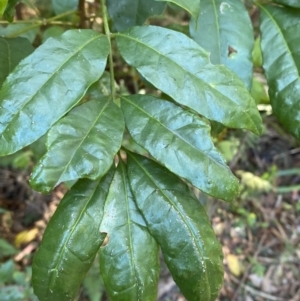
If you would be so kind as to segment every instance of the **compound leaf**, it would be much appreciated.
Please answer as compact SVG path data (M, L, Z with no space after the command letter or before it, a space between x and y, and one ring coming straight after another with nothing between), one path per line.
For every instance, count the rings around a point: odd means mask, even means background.
M167 101L150 96L138 95L122 97L122 109L124 113L125 121L127 127L133 139L144 148L157 160L171 171L181 177L186 179L195 186L205 192L217 198L227 200L231 200L237 196L239 188L238 180L233 175L223 159L214 146L210 136L210 127L207 121Z
M106 201L104 211L104 217L100 226L100 232L107 233L108 243L100 248L100 269L110 300L115 301L132 300L155 301L157 298L157 288L159 272L158 249L157 243L149 233L147 227L143 218L136 206L129 185L126 170L124 164L120 162L113 179Z
M299 100L300 90L300 30L299 13L290 9L282 8L271 6L261 6L261 24L260 28L262 36L261 39L261 45L263 57L263 65L269 86L269 94L274 113L285 128L299 139L300 137L300 104Z
M284 5L297 8L300 8L300 4L299 0L274 0L274 2Z
M152 161L141 156L127 153L128 167L128 173L131 186L138 207L142 213L145 219L151 234L160 245L167 265L172 274L175 281L185 296L190 301L214 301L217 297L222 284L223 276L222 251L219 243L216 238L207 215L205 211L199 202L193 195L182 181L163 167Z
M104 178L96 181L92 181L86 179L78 181L64 197L57 208L46 229L41 243L39 249L34 258L33 265L33 278L32 278L34 290L40 301L65 301L73 300L86 273L92 264L100 246L107 235L99 232L100 223L102 219L104 204L112 177L113 173L109 172Z
M119 1L111 0L107 0L107 6L109 14L112 20L114 26L117 31L123 31L133 26L138 25L142 25L150 16L162 14L166 6L166 3L159 3L154 0L117 0Z
M200 2L203 0L199 1L201 0L155 0L158 1L165 1L173 3L181 7L190 13L193 18L197 19L199 15L200 11Z
M209 54L195 42L184 34L160 27L152 26L144 26L142 27L134 27L123 33L116 34L118 47L123 57L128 63L136 68L150 83L170 96L177 102L190 108L210 119L234 128L243 128L248 129L257 134L261 133L262 129L262 122L254 101L241 80L232 72L223 66L214 66L209 61Z
M32 187L36 190L43 192L49 192L61 182L75 180L81 178L86 178L95 179L104 175L113 163L114 156L121 146L124 128L123 114L119 107L112 102L109 98L104 97L83 104L75 108L65 117L60 120L50 129L47 139L47 145L48 151L41 159L33 171L30 182Z
M242 1L230 0L225 1L221 0L201 0L201 13L198 18L193 18L190 23L190 32L193 39L203 48L210 52L210 59L213 64L223 64L238 75L250 91L251 87L253 63L252 62L252 50L254 45L253 30L251 21L248 13Z
M104 70L109 49L107 37L92 30L72 30L65 32L60 38L50 38L33 53L22 61L14 70L4 83L0 92L0 156L13 153L36 140L47 132L51 126L80 101L89 86L99 78Z
M0 74L0 88L8 75L10 74L20 61L32 53L34 49L28 40L24 38L19 38L9 39L0 37L0 67L1 65Z

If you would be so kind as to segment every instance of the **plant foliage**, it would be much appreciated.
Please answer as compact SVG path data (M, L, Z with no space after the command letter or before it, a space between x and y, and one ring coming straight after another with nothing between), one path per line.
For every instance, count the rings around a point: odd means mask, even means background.
M258 135L263 132L262 120L250 92L252 80L253 27L247 10L242 1L198 0L181 1L151 0L101 0L100 14L104 30L87 28L83 1L52 1L52 8L55 15L45 23L74 14L78 6L82 29L68 29L61 35L62 28L50 26L45 32L43 43L34 49L28 39L18 37L46 24L42 22L12 31L10 25L1 31L7 34L0 39L0 156L13 154L46 136L46 149L34 168L30 178L30 185L38 191L48 193L62 182L77 181L64 197L48 225L33 264L33 284L35 293L41 301L62 301L76 298L81 282L99 252L100 270L111 301L156 301L159 267L159 248L175 280L187 300L213 301L217 298L223 279L222 252L205 210L192 192L193 186L213 197L229 201L238 197L239 183L214 145L210 127L217 124L232 128L249 130ZM299 115L300 75L300 17L298 1L288 0L276 0L277 5L256 3L261 15L260 29L263 65L269 86L269 95L274 112L289 132L300 138ZM123 93L115 86L114 59L122 56L128 66L156 89L156 94ZM174 4L190 14L190 36L164 27L144 24L149 17L162 14L167 7ZM0 1L0 13L9 21L13 20L14 8L18 1ZM146 157L125 148L127 136L148 152Z

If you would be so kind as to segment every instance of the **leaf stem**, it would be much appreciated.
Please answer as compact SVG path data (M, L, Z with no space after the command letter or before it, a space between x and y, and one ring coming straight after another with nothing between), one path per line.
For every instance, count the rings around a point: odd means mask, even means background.
M101 0L101 5L103 17L104 26L104 30L109 42L110 51L109 56L109 61L110 77L112 96L113 100L115 100L116 94L115 84L114 79L113 57L112 51L111 38L111 33L109 28L108 19L108 14L106 4L106 0Z
M58 15L51 18L40 20L35 20L30 23L34 23L32 25L17 31L11 34L6 36L6 38L13 38L18 36L26 32L38 27L47 25L52 24L58 19L77 13L77 11L72 10ZM26 22L14 22L10 24L24 23ZM1 23L3 24L2 21Z

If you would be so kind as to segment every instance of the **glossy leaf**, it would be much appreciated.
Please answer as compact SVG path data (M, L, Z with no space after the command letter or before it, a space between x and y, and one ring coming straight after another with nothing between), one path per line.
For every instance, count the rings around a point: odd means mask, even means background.
M298 0L274 0L274 2L284 5L297 8L300 8L300 1Z
M54 11L56 14L60 14L69 11L76 10L78 6L79 0L52 0L52 4Z
M0 74L0 88L6 78L12 71L20 61L32 53L34 49L27 39L22 38L8 39L0 37L0 67L1 65Z
M50 129L47 139L47 145L48 151L41 159L33 171L30 181L31 186L36 190L43 192L49 192L57 185L62 182L75 180L81 178L95 179L103 176L108 170L112 164L115 155L121 146L125 124L124 124L122 112L119 107L112 102L109 98L102 98L85 103L75 108L65 117L60 120Z
M154 26L144 26L142 27L135 27L123 33L116 34L118 47L122 55L129 65L133 66L151 83L156 87L173 98L176 102L189 107L209 119L214 120L234 128L245 128L250 130L257 134L262 131L262 122L254 101L241 80L233 73L223 66L215 66L209 63L209 54L205 51L195 42L183 34L163 28Z
M100 270L109 296L111 301L135 300L152 301L157 301L157 288L159 273L158 248L157 244L153 238L149 233L147 227L143 218L136 206L129 185L127 175L124 164L120 162L111 184L105 205L104 216L100 228L101 233L107 233L107 245L100 247Z
M165 261L175 281L185 296L190 301L214 301L218 295L223 279L222 251L219 243L216 238L207 215L200 203L193 195L182 181L167 170L153 161L140 156L129 153L127 157L128 163L128 173L131 186L138 207L142 213L146 221L151 234L161 246Z
M33 43L39 30L40 29L36 28L29 29L31 26L31 24L21 23L12 23L5 26L0 26L0 36L12 38L13 37L22 37L28 39L30 43Z
M33 278L32 278L34 290L40 301L65 301L73 300L85 275L91 266L99 248L107 235L99 232L100 223L102 219L104 204L113 173L109 172L103 179L95 181L87 180L81 180L75 184L69 192L63 198L48 225L46 229L41 243L39 249L34 258L33 265Z
M210 59L213 64L223 64L238 75L250 91L251 88L252 74L253 65L252 60L252 50L254 45L253 30L251 21L247 10L242 1L230 0L201 0L201 13L198 18L193 18L190 23L190 32L193 39L203 48L210 52Z
M201 0L155 0L158 1L165 1L173 3L184 9L190 13L192 17L197 18L198 18L200 11L200 2L203 0L199 1Z
M214 146L210 136L210 127L208 122L193 114L167 101L155 98L151 96L136 95L130 96L122 97L122 109L124 113L125 121L127 127L133 139L144 148L157 160L171 171L181 177L186 179L195 186L205 192L217 198L227 200L231 200L237 196L239 188L238 180L233 175L223 159Z
M47 132L51 126L80 101L87 89L92 83L99 79L104 70L109 49L107 37L90 30L69 30L59 38L49 39L34 52L19 64L4 83L0 92L0 156L13 153L36 140Z
M0 0L0 18L1 18L6 8L8 1L9 0Z
M274 113L285 128L299 139L300 137L300 101L300 50L300 16L298 12L290 9L286 9L272 6L260 6L261 14L261 25L260 29L262 34L261 43L263 58L263 66L269 86L269 94Z
M142 25L150 16L162 14L166 6L166 3L159 3L154 0L117 0L119 1L111 0L107 0L107 6L109 14L112 20L114 26L117 31L123 31L133 26L138 25Z

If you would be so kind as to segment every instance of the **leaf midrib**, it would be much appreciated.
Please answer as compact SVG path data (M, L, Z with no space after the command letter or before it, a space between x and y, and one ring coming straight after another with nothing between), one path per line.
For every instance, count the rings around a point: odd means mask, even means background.
M58 180L55 185L56 186L59 182L60 184L61 178L64 174L69 166L70 166L73 159L82 145L85 141L93 128L98 121L109 104L108 100L107 102L103 107L102 109L97 116L95 120L90 127L86 133L86 134L81 140L81 141L76 149L70 158L68 162L65 167L61 173L61 174ZM51 146L48 148L51 148L52 144Z
M75 221L72 227L70 228L73 230L69 231L69 235L67 236L63 245L55 266L52 270L58 271L58 269L57 267L61 265L62 257L63 255L66 251L67 247L66 247L71 237L76 229L76 227L80 221L82 217L93 197L96 191L101 180L98 181L100 182L96 185L95 186L90 196L88 197L85 205L81 211L81 212ZM54 284L56 274L55 276L53 272L52 275L50 277L49 290L47 290L46 298L47 297L49 296L49 292L53 284Z
M296 66L295 61L291 50L289 46L286 41L285 37L282 30L281 29L278 23L275 19L265 7L261 5L258 6L268 15L268 16L271 21L273 21L273 23L276 27L281 36L282 40L283 40L286 47L287 51L289 54L291 58L291 62L292 61L295 68L296 71L297 69L298 78L300 78L300 70L298 70L297 65Z
M38 89L36 86L36 92L25 102L22 105L18 110L12 117L3 130L1 134L3 135L6 131L9 126L19 114L25 106L33 100L40 91L60 70L61 69L75 56L90 43L92 43L94 40L104 38L100 35L97 35L90 39L78 48L77 48L75 52L74 52L65 60L63 62L51 75L52 76L48 77L46 81L42 83L42 84Z
M204 250L202 253L201 247L198 242L196 238L197 238L197 233L194 233L194 232L193 228L185 217L185 214L181 212L168 196L164 193L164 190L162 190L153 178L148 172L130 153L126 152L128 157L129 156L130 156L147 176L150 180L161 193L165 199L167 199L170 204L174 207L179 214L182 219L185 223L190 234L196 244L199 254L201 254L202 258L206 258L206 256L204 256ZM205 270L203 274L205 274L206 282L207 283L209 283L208 278L208 276L206 260L202 261L205 262ZM211 296L211 289L209 285L206 286L209 288L209 293ZM167 191L170 189L164 189ZM203 244L203 250L204 246Z
M142 112L150 118L157 122L158 123L164 128L175 136L179 138L192 148L199 152L205 157L207 157L216 164L222 167L222 168L226 168L226 166L217 161L213 158L209 156L208 156L200 149L191 144L172 130L167 127L162 123L147 112L142 109L142 108L138 106L134 103L124 96L120 97L124 99L125 99Z
M151 49L152 51L157 53L158 55L168 59L171 62L176 65L188 74L200 81L209 89L207 90L212 90L214 94L220 95L226 99L229 103L233 103L236 106L241 106L241 104L239 104L234 101L219 91L215 89L210 85L198 77L194 74L190 72L176 62L172 60L167 56L160 52L154 48L131 36L120 33L117 33L116 36L119 36L125 38L130 39L142 45L147 48ZM245 114L248 116L248 120L253 124L255 129L259 132L258 128L247 111L248 111L247 108L249 107L245 107ZM213 65L209 62L208 60L208 64ZM231 70L231 73L235 75L238 78ZM136 67L137 69L140 67Z
M127 184L125 172L123 163L121 162L120 161L121 168L121 172L123 185L124 187L125 201L127 217L127 221L129 236L129 242L131 253L130 251L130 256L131 264L133 269L134 275L135 280L138 285L137 290L138 300L140 300L140 289L138 288L142 287L142 285L138 276L138 273L136 269L134 252L133 251L134 249L132 240L132 236L131 223L132 221L130 217L129 202L129 198L127 188Z

